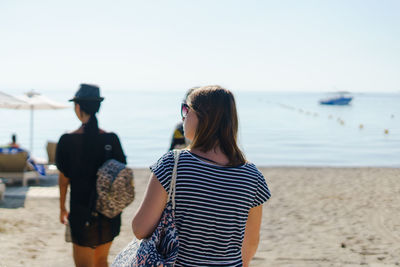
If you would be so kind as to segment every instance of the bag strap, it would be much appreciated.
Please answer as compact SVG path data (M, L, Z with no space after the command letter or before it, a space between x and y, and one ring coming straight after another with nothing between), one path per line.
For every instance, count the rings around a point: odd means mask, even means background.
M112 152L113 150L111 137L107 136L106 139L106 141L104 147L105 153L104 151L105 155L105 161L110 160L108 159L112 159Z
M178 163L181 151L182 150L173 150L174 156L174 166L171 180L170 185L168 197L168 203L171 199L172 203L172 208L175 209L175 197L176 187L177 169Z
M98 197L97 192L97 180L98 178L96 174L96 182L94 187L90 195L89 202L88 206L89 212L88 218L86 224L88 224L91 216L95 211L96 213L96 201ZM105 140L103 148L104 152L104 160L103 165L104 163L104 162L110 159L112 159L112 151L111 138L107 136L106 135L106 140Z

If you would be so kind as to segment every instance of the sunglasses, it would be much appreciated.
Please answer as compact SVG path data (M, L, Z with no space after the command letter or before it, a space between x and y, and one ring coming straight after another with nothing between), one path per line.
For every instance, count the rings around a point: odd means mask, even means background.
M182 118L186 118L189 111L190 110L190 106L185 103L182 103L181 106L181 114Z

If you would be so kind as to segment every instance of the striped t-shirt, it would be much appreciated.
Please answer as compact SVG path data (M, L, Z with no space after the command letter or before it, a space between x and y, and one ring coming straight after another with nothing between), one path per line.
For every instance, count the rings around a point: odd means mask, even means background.
M183 150L180 156L177 170L176 191L176 206L175 215L179 238L179 250L176 266L242 266L241 249L249 209L262 204L270 198L270 193L264 177L254 164L246 163L238 167L222 167L203 161L187 150ZM172 150L163 156L150 168L165 189L168 193L174 164L174 158Z

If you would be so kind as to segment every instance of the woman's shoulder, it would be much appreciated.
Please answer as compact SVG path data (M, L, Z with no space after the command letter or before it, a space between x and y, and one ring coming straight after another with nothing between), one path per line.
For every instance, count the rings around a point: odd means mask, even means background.
M174 159L174 150L171 150L165 153L150 167L151 169L157 167L164 166L164 167L172 165L173 167ZM180 153L182 156L182 151L180 151ZM181 160L181 156L180 157Z
M77 138L77 134L70 133L66 133L62 135L61 136L57 144L57 150L58 152L71 150L69 149L72 147L74 147L74 145L76 142Z
M67 133L62 134L60 138L58 143L73 142L73 140L76 140L82 137L83 135L78 129Z
M169 151L164 154L153 164L149 167L151 171L155 174L158 179L163 181L169 177L170 176L168 176L174 165L174 153L173 151Z
M239 168L244 171L255 176L259 177L263 177L263 176L262 172L258 169L254 163L246 161L240 168L239 166Z
M63 143L68 142L71 140L72 140L73 136L76 135L76 133L75 135L72 131L71 133L65 133L62 135L61 136L59 140L58 145Z
M169 151L165 153L164 153L160 159L163 159L168 161L172 159L174 159L174 151L178 151L181 156L183 151L184 150L171 150Z
M106 142L117 143L119 142L119 138L117 134L113 132L107 132L102 130L99 135L101 139L108 141Z
M64 134L60 137L59 142L63 142L71 140L78 139L83 137L83 132L82 134L79 130L75 130L77 131L74 131L67 133ZM115 140L119 140L118 136L116 133L112 132L101 131L99 135L102 138L107 138Z
M81 126L80 128L67 132L61 135L60 140L61 142L61 140L65 141L63 140L68 140L79 137L80 136L83 134L83 129Z
M100 136L107 136L118 137L116 133L111 131L106 131L102 129L99 129L99 132Z

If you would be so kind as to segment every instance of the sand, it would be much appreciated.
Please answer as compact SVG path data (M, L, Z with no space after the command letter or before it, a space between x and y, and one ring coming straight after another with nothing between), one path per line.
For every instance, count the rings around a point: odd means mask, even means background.
M260 246L251 266L361 266L400 266L400 169L384 168L262 168L272 193L272 197L264 207ZM58 196L54 176L42 182L40 187L32 186L26 189L19 198L9 192L0 208L0 267L23 266L73 266L71 243L64 243L64 227L58 222ZM135 179L137 196L135 200L124 212L121 233L114 241L109 258L110 263L115 256L133 237L130 225L132 217L142 198L149 175L148 169L135 169ZM16 187L8 187L7 192L16 191Z

